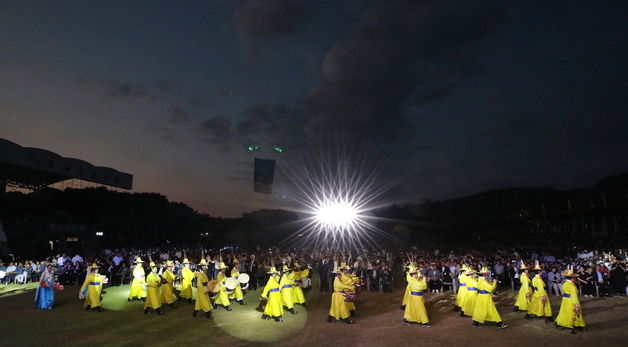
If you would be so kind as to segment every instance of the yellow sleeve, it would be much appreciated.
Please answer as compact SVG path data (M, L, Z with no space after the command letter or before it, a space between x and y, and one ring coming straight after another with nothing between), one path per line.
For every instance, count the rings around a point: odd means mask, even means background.
M274 279L273 280L271 276L268 281L261 295L262 297L266 298L270 289L272 289L271 286L272 286L272 282L275 282Z
M85 290L89 284L92 280L93 276L93 274L89 274L86 278L80 290L80 292L86 291Z

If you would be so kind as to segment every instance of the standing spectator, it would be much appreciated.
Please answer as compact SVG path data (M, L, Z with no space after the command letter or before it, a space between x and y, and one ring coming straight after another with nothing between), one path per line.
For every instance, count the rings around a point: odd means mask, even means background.
M440 270L438 269L434 263L431 263L429 269L427 273L428 285L429 288L432 293L439 293L442 285L442 274Z
M81 264L82 264L84 260L83 259L79 254L76 254L71 260L72 264L76 265Z
M66 254L64 252L62 255L58 257L57 261L57 265L60 267L64 266L66 261L68 258Z
M562 296L562 292L561 288L562 278L561 274L558 272L556 267L552 267L551 272L548 273L548 285L549 287L548 294L551 295L553 289L557 296Z
M595 282L597 283L600 298L601 297L605 296L610 297L610 291L608 271L601 262L597 267L595 272L593 273Z
M114 266L119 267L120 265L124 260L124 258L120 252L118 252L112 259Z
M624 266L620 263L615 260L611 263L610 279L610 283L613 289L614 294L622 296L626 295L626 270Z

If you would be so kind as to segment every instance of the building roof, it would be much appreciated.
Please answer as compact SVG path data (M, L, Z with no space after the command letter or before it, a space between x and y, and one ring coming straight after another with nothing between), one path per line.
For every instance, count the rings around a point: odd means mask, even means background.
M0 181L11 182L24 187L35 189L66 180L73 179L78 179L99 184L125 189L132 189L133 175L121 172L111 168L95 166L85 161L72 158L66 158L47 150L36 148L23 147L5 139L0 138Z

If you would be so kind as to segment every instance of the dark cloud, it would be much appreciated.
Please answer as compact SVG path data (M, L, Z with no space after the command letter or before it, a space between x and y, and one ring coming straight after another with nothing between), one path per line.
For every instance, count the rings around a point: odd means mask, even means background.
M285 143L294 141L303 135L304 120L303 112L285 104L259 104L248 108L244 113L243 117L237 124L238 134L243 137L258 135L262 135L276 141Z
M166 93L158 88L148 86L142 83L132 83L123 81L117 78L95 79L91 79L83 77L79 79L79 85L98 89L105 93L105 95L111 98L128 100L131 101L157 101L165 98L167 93Z
M336 45L327 53L322 65L320 84L311 91L305 102L313 117L311 125L315 128L327 129L332 125L337 128L345 129L358 136L376 137L387 141L412 136L408 101L414 99L414 105L445 97L458 81L472 71L468 49L486 36L507 19L506 13L494 2L488 1L383 1L371 6L349 39Z
M173 123L180 123L187 122L189 118L189 113L188 111L184 109L179 107L174 106L169 109L168 113L169 117L169 121Z
M224 117L213 117L204 121L200 125L200 129L203 134L207 135L206 142L213 144L219 144L225 147L229 147L232 136L231 127L231 119Z
M290 35L300 30L300 25L308 16L308 12L306 8L297 2L290 0L250 0L237 10L234 15L234 21L239 34L244 40L269 38L272 37Z

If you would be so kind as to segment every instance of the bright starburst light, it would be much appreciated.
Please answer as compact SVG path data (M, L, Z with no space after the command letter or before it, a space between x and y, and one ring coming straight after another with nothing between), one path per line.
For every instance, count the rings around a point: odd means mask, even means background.
M381 175L386 159L370 160L377 157L374 152L366 160L364 156L350 156L345 152L332 150L301 156L297 158L287 159L282 167L291 184L290 199L300 206L294 210L301 214L300 227L293 237L284 242L293 246L310 247L318 249L353 250L377 245L384 239L392 239L391 235L378 228L378 219L370 212L390 204L381 200L381 195L393 186L395 180ZM388 158L383 155L378 158Z
M358 217L356 208L346 201L325 201L315 210L316 220L322 227L335 229L339 231L349 231L353 229Z

